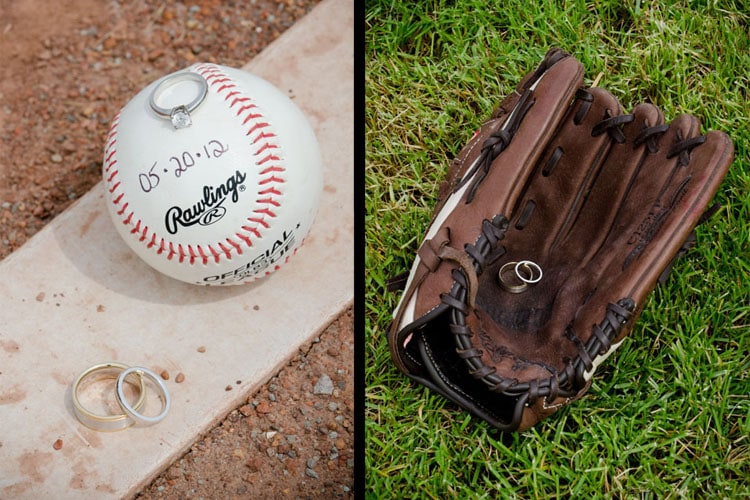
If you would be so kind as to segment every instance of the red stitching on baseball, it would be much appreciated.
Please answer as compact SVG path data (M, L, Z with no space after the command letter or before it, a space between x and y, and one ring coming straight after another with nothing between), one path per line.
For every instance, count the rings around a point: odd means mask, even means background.
M110 171L109 170L115 165L116 165L117 161L115 160L110 162L109 163L108 161L107 166L105 170L105 173Z
M262 185L271 182L283 183L285 182L283 179L275 177L276 176L272 176L270 177L258 182Z
M231 255L230 250L226 248L222 242L218 242L217 245L224 253L228 259L231 259Z
M248 237L240 233L236 233L235 236L239 239L243 241L248 247L252 247L253 245L252 240ZM255 229L254 231L258 237L260 237L259 233ZM244 226L243 229L245 229Z
M274 206L279 207L280 205L281 204L277 201L270 198L266 198L268 199L257 199L256 202L258 203L262 203L274 205Z
M188 245L188 248L189 262L191 265L194 264L196 257L196 256L193 249L191 245Z
M262 209L257 209L253 210L254 213L258 213L270 216L271 217L275 217L275 214L272 212L267 208L260 208Z
M209 250L213 256L214 258L214 260L217 264L220 260L220 255L212 246L208 246Z
M250 100L248 97L239 97L234 99L230 105L230 108L234 107L236 104L246 102ZM240 92L238 91L230 93L230 95L235 95ZM228 101L228 98L224 99Z
M243 253L241 245L240 245L229 238L228 237L226 241L235 248L238 254L240 255Z
M203 250L202 246L201 245L197 245L198 254L200 255L202 262L205 266L208 262L208 257Z
M272 154L268 154L263 158L255 163L258 165L261 165L269 161L277 161L281 159L279 157Z
M204 73L203 75L208 83L213 86L216 83L221 83L230 79L227 77L221 79L222 74L217 71L219 70L209 71Z
M261 235L257 228L248 226L242 226L242 229L248 232L252 232L256 237L260 239ZM250 243L249 246L253 246Z
M168 245L168 249L167 256L166 255L167 260L172 260L172 259L176 253L173 247L173 243L171 241Z
M255 124L253 127L250 128L246 134L248 136L252 135L253 133L259 129L265 128L269 126L269 124L264 122L263 122Z
M249 217L247 220L255 223L264 226L264 228L268 228L269 226L267 222L262 218L253 217Z
M240 108L236 114L236 116L240 116L240 114L248 110L257 108L257 105L253 104L248 104L240 107ZM235 103L234 103L229 107L233 107ZM250 99L246 99L246 101L241 102L245 102L249 100Z
M268 149L275 149L279 147L275 144L265 143L253 154L256 156L260 155L263 152ZM265 171L264 171L260 173L262 176Z
M258 114L250 114L243 120L242 125L246 125L250 120L254 120L262 117L262 114L256 113Z
M275 165L268 167L261 171L260 175L265 175L269 173L276 172L283 172L285 169L276 165Z
M253 140L253 144L254 144L259 141L259 140L264 139L275 137L275 134L271 133L268 133L262 132Z

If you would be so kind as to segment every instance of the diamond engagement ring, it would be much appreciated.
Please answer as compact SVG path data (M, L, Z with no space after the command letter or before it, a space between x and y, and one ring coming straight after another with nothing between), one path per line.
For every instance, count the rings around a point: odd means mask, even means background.
M153 425L165 418L170 408L170 397L166 386L161 377L151 370L143 367L131 367L120 373L116 383L116 396L122 410L135 422L137 426L142 427ZM155 416L147 416L138 412L138 409L130 405L126 398L123 390L124 386L125 380L131 373L150 379L158 388L161 394L159 396L162 401L162 412Z
M203 102L207 95L208 91L208 85L205 79L199 74L188 71L183 71L168 76L158 83L150 95L149 102L151 108L155 113L161 117L170 119L175 129L179 129L189 127L192 123L191 113ZM163 96L165 91L183 82L191 82L198 83L200 87L196 96L193 100L186 104L181 104L168 109L157 104L157 100Z
M114 379L124 370L128 369L128 365L112 362L92 366L80 374L73 383L72 390L72 399L74 412L79 421L87 427L97 431L115 431L124 429L131 426L136 422L126 414L118 414L102 415L94 413L84 407L79 398L79 393L84 381L88 379ZM142 376L137 376L137 383L127 382L139 390L138 400L131 406L137 409L143 408L146 395L144 382Z

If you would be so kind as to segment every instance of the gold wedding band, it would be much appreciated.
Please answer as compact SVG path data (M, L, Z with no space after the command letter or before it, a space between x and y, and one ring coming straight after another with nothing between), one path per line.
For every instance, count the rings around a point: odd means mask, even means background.
M109 362L92 366L81 373L74 382L72 388L72 399L74 412L79 421L84 425L94 430L111 432L124 429L133 425L135 421L126 414L101 415L92 412L84 407L80 402L78 392L84 380L94 375L105 379L109 378L117 379L119 374L130 367L124 364L113 362ZM137 378L137 384L130 383L139 390L138 400L131 406L137 410L142 408L145 402L146 394L144 381L142 375L136 372Z
M508 262L501 267L498 273L498 278L501 286L507 291L513 293L522 293L528 286L529 284L519 279L515 270L516 262Z

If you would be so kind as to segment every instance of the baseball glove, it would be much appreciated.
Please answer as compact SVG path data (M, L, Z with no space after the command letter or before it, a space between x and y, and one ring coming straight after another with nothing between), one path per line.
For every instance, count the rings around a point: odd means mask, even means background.
M707 217L709 203L726 174L733 157L733 144L726 134L714 131L701 135L697 118L683 114L667 125L655 105L641 104L625 115L617 99L604 89L582 87L583 65L562 50L551 49L539 67L524 78L454 160L440 189L433 217L411 269L388 336L392 358L401 371L503 431L524 430L586 393L595 369L627 337L651 290L669 274L673 260L693 243L695 226Z

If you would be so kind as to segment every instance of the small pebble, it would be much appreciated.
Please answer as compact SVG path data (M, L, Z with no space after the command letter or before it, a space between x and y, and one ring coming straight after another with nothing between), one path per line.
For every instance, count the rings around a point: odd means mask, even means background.
M57 439L53 444L53 449L58 450L60 450L61 449L63 445L63 441L61 439Z
M167 370L162 370L160 374L161 378L164 380L169 380L170 376Z
M201 353L205 353L206 351L206 350L205 346L201 346L197 348L197 352Z
M317 395L329 395L333 394L334 388L333 383L329 376L324 374L319 378L314 387L313 393Z
M179 373L178 373L175 379L175 382L178 383L178 384L183 382L185 378L184 374L181 372Z

